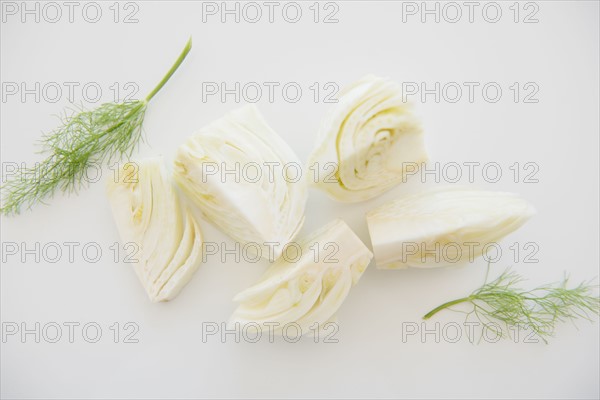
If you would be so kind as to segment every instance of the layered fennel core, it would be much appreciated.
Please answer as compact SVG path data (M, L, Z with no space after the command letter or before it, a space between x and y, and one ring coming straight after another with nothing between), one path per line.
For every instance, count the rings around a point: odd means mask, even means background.
M300 166L300 162L292 150L268 125L254 106L246 106L229 113L205 127L187 140L178 150L175 160L174 176L181 189L189 196L209 220L242 245L249 244L248 250L272 261L280 255L283 247L294 238L304 222L304 211L307 195L305 181L292 175L298 170L287 166Z
M309 160L309 167L314 171L318 171L313 183L336 200L350 202L367 200L377 196L405 180L408 173L414 173L427 158L421 126L413 113L411 104L403 101L400 85L385 79L369 75L346 88L342 91L337 104L330 110L321 124L317 146Z
M482 255L482 252L525 223L536 211L527 201L512 193L480 191L463 188L445 188L428 190L392 201L367 213L367 221L377 265L380 269L397 269L410 267L429 268L465 264Z
M124 164L120 170L118 180L109 179L107 192L115 220L121 239L124 243L134 243L136 247L133 266L151 301L167 301L173 299L189 281L200 264L202 239L201 232L195 220L188 210L182 210L172 184L168 178L162 158L152 158Z
M300 258L284 255L273 263L258 283L235 296L234 301L241 303L231 317L230 325L252 323L266 331L270 329L279 333L287 323L297 323L304 332L308 332L309 327L317 323L321 325L334 319L335 314L347 296L352 286L356 284L369 264L373 254L343 221L336 220L298 242L301 252Z

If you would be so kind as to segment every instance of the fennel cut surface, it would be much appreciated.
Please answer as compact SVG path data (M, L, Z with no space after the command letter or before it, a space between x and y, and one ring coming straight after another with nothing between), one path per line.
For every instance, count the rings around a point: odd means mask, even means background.
M107 188L108 196L121 240L125 243L133 243L136 247L134 270L152 302L173 300L190 280L202 261L202 235L199 227L190 210L182 208L172 183L168 177L162 158L157 157L124 164L119 171L119 181L109 180Z

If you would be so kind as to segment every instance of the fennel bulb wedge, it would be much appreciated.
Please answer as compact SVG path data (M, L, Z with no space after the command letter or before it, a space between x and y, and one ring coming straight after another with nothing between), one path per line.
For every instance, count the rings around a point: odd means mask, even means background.
M179 186L200 209L206 217L224 232L243 245L253 244L248 250L272 261L278 258L284 245L293 239L303 224L305 203L307 199L306 181L295 175L302 166L291 148L269 127L255 106L245 106L229 113L200 130L179 147L175 160L174 177Z
M478 257L492 245L524 224L535 212L534 208L526 201L514 193L484 191L456 187L443 187L428 190L394 200L367 213L366 218L377 265L381 269L397 269L410 267L427 268L464 264Z
M427 159L420 123L413 113L411 104L404 101L400 85L389 80L369 75L345 88L340 94L339 101L330 110L322 122L318 136L318 143L309 160L309 167L313 172L313 184L336 200L346 202L358 202L373 198L392 188L407 178L408 172L414 173Z
M372 254L346 223L340 220L335 220L314 232L298 242L294 249L289 251L290 255L286 255L287 251L269 267L259 282L235 296L234 301L240 303L230 319L230 325L251 323L263 330L271 329L281 334L283 328L290 323L298 324L301 332L306 333L315 323L322 324L332 320L353 286L357 283L370 262Z
M190 280L202 261L202 235L199 227L189 210L181 208L178 197L168 176L162 158L158 157L125 164L119 169L118 179L108 181L108 196L121 240L125 243L135 243L136 251L133 257L135 271L149 297L154 302L173 300Z

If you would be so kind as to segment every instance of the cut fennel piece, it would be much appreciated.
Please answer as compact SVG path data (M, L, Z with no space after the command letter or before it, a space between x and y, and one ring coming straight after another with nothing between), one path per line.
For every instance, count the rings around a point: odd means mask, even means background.
M252 244L248 250L272 261L279 257L284 246L294 238L304 223L304 210L307 198L306 182L302 177L290 176L302 169L300 163L292 150L268 125L255 106L245 106L229 113L205 127L187 140L178 150L175 162L174 177L179 186L200 209L206 217L224 232L243 245ZM236 167L238 171L252 171L252 177L249 172L235 174Z
M259 282L235 296L234 301L240 303L230 319L229 326L233 328L250 324L260 331L282 334L288 324L295 324L304 335L313 327L323 325L335 319L335 314L346 298L350 290L359 280L372 258L372 253L348 226L343 220L335 220L302 239L294 246L293 256L286 256L287 251L269 267Z
M123 164L118 171L118 179L110 179L106 188L114 217L122 242L135 245L135 251L132 258L134 270L152 302L173 300L190 280L202 261L202 236L199 226L188 209L182 209L172 183L168 178L162 157L156 157Z
M341 92L338 101L329 111L321 124L316 147L309 159L309 168L314 171L312 184L324 191L335 200L346 202L358 202L373 198L406 180L411 173L415 173L428 158L425 148L421 125L413 112L413 105L404 99L400 85L387 79L369 75L347 87Z
M521 226L535 213L533 206L516 194L512 193L476 190L460 187L443 187L426 190L394 200L368 212L366 216L377 267L378 269L430 268L454 265L463 265L477 258L497 244L501 239Z

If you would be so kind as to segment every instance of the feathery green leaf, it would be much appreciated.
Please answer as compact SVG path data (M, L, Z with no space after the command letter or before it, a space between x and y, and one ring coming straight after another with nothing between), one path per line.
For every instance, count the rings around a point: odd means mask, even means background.
M74 110L63 118L61 125L42 139L42 152L47 154L46 158L32 167L19 171L19 175L7 181L2 187L2 201L0 213L7 215L18 214L22 207L31 208L34 204L54 195L59 190L70 193L86 185L86 174L89 167L131 156L141 138L143 121L148 103L162 88L181 64L191 49L191 37L177 60L164 77L145 99L120 103L106 103L91 111L82 110Z
M435 308L425 315L422 319L428 319L440 311L459 304L470 304L471 310L467 313L467 319L472 316L482 323L484 328L493 331L500 336L509 337L511 328L525 328L529 329L545 342L553 335L556 323L581 318L591 320L593 315L598 315L600 311L600 298L594 293L598 287L590 282L583 282L573 288L567 289L568 278L566 277L556 285L544 285L531 290L525 290L518 288L523 278L509 268L491 282L487 282L466 297L447 302Z

